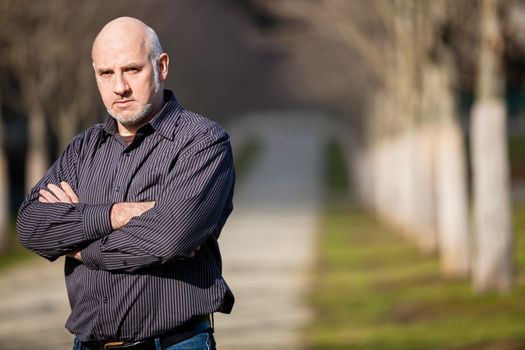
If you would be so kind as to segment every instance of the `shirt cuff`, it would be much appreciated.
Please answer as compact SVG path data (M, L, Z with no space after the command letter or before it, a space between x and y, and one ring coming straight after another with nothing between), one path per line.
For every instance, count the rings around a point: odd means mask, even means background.
M84 235L87 240L94 240L103 237L108 234L112 232L110 217L110 210L113 204L86 204L82 212L82 216Z
M82 262L87 267L92 270L103 270L103 265L101 251L101 239L93 242L86 247L80 251Z

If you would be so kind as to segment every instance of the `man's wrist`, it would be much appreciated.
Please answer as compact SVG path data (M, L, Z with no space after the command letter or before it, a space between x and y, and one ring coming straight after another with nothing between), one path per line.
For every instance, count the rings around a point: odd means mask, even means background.
M82 259L83 264L90 269L95 270L103 269L103 266L101 250L102 243L100 239L93 242L79 252Z
M130 217L128 216L124 205L122 205L126 203L115 203L111 206L109 218L110 216L110 223L113 230L116 230L121 228L122 227L129 221Z
M110 221L112 229L115 230L119 229L124 226L134 217L140 216L145 212L150 209L154 206L155 202L122 202L113 204L110 210Z
M110 220L110 211L113 204L82 204L81 207L83 226L84 233L87 240L92 240L100 238L108 234L112 231L112 226Z

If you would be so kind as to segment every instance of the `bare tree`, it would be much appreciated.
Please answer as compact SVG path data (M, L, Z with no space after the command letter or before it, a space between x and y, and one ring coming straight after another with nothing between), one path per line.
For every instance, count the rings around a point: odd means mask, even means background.
M433 154L434 160L433 168L435 192L437 230L441 267L444 274L453 277L467 277L470 271L471 261L471 244L469 235L466 162L463 132L460 125L457 98L459 80L457 79L458 69L453 49L449 44L444 42L455 20L466 21L465 13L472 13L464 1L442 1L440 2L426 2L428 14L424 28L428 28L424 43L426 52L423 68L423 113L433 131L435 139Z
M48 166L48 149L45 106L53 95L61 66L56 64L64 52L61 43L55 40L49 40L49 37L55 33L55 26L60 25L61 19L56 17L61 13L52 10L53 6L57 2L45 3L32 3L21 1L12 3L7 9L10 23L4 23L7 28L3 31L8 40L7 51L9 59L9 67L12 73L16 77L18 98L11 96L12 106L27 116L28 128L28 148L26 160L26 188L32 187L44 173Z
M501 8L501 2L497 0L481 0L480 39L478 77L476 91L476 100L471 117L471 134L474 202L475 242L476 249L473 273L475 291L482 292L492 290L508 292L513 283L512 250L512 232L508 158L506 142L506 110L504 98L504 77L502 71L502 62L503 42L499 15Z
M438 244L442 258L443 270L450 275L467 275L469 267L469 249L465 160L462 137L456 110L454 85L455 64L447 46L441 40L442 31L448 19L447 2L375 1L373 5L387 33L396 33L379 39L392 43L389 45L374 43L373 30L356 27L350 14L356 11L348 11L345 20L347 44L356 47L371 65L373 70L380 72L384 80L385 93L393 97L371 100L387 108L375 107L369 117L373 130L372 135L381 134L385 136L373 136L371 141L378 144L370 148L375 152L386 153L371 158L375 175L360 176L365 179L375 178L377 189L374 204L383 212L419 232L415 237L425 251L432 251ZM392 64L385 60L390 55L394 57ZM370 166L364 166L364 171L369 171ZM391 132L401 128L404 132ZM344 17L345 12L337 11Z
M54 0L46 2L36 2L21 0L8 2L4 9L5 20L2 35L5 41L5 55L8 61L7 66L16 83L16 88L4 89L11 108L27 117L28 143L26 159L26 189L31 188L41 177L49 165L50 145L50 138L57 136L59 148L63 149L79 128L80 120L88 118L93 121L95 94L92 84L92 69L89 56L89 47L93 38L86 34L94 35L99 21L104 20L97 14L106 13L110 6L97 1L74 4L64 0ZM117 4L111 8L116 12Z
M5 146L5 129L3 111L4 104L3 95L4 91L3 86L0 86L0 253L7 250L9 246L10 216L9 204L10 196L10 188L8 166L7 156ZM0 22L5 23L7 13L6 9L10 6L11 1L7 1L0 2ZM5 81L6 76L2 74L5 69L7 61L0 55L0 80ZM6 38L0 34L0 48L4 48L7 42Z
M470 271L471 261L471 244L469 236L466 163L463 134L457 116L456 98L454 92L454 69L445 63L431 64L426 68L427 87L425 91L432 96L427 106L426 112L429 117L434 119L433 127L436 139L434 159L436 198L436 214L441 268L445 275L455 277L467 277Z
M364 135L364 143L359 144L347 142L358 149L348 150L352 156L354 177L361 200L370 205L384 218L398 226L426 252L440 251L444 272L448 275L466 276L469 270L470 256L464 143L456 109L455 88L456 65L451 50L443 40L443 32L453 10L447 11L452 2L447 0L429 1L395 0L360 1L320 0L319 1L253 2L286 18L295 18L307 23L320 37L340 44L346 48L347 60L341 60L341 67L356 65L370 72L373 87L362 81L354 83L367 87L369 109L361 116L363 128L357 133ZM265 41L257 38L256 42L271 42L282 47L293 47L294 42L312 42L312 34L307 38L302 32L267 36ZM361 56L361 63L349 60L351 50ZM353 82L349 76L349 86Z

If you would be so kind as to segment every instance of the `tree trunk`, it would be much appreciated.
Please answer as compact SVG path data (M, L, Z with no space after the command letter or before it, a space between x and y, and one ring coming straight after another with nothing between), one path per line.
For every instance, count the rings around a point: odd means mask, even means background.
M472 140L472 165L474 176L473 182L474 194L474 217L476 237L475 236L474 287L477 292L495 290L506 293L512 286L513 275L512 262L512 238L510 194L506 136L506 111L503 101L494 99L477 102L472 112L471 136Z
M414 226L417 232L417 242L419 247L422 252L428 254L436 252L437 248L436 217L436 203L434 181L434 155L435 139L434 130L427 125L423 125L418 127L414 132L415 142L413 146L413 166L414 178L412 192L413 190L413 218Z
M39 111L35 111L28 117L28 149L26 157L26 193L28 193L33 186L40 180L46 171L49 165L48 159L45 118L43 112Z
M440 260L442 272L447 276L454 277L467 277L470 271L471 254L469 233L468 214L466 164L464 145L461 129L457 120L451 118L438 123L438 141L436 159L436 172L437 222L440 251Z
M59 123L54 123L57 131L58 141L58 151L60 152L64 151L71 142L75 134L77 125L77 121L78 115L74 108L70 108L69 111L61 111L58 116L56 120Z
M458 121L452 79L455 74L454 62L446 47L439 46L440 56L438 60L425 63L424 78L424 114L430 121L434 141L434 178L436 227L442 272L447 276L454 277L467 277L470 267L470 248L467 192L466 159L462 132Z
M8 172L8 167L7 156L4 147L4 129L0 111L0 190L0 253L7 250L9 246L9 233L10 229L9 225L9 221L10 207L9 209L10 188ZM0 107L1 109L1 102Z
M384 169L384 176L392 192L397 193L390 200L386 209L390 211L395 217L405 234L413 240L418 240L417 235L418 233L414 230L413 223L415 203L414 189L416 180L415 175L413 158L414 148L414 134L412 130L404 130L402 133L387 141L386 146L384 150L387 155L389 153L388 144L393 144L397 150L396 159L389 167ZM389 169L394 170L396 175L395 178L390 177ZM407 119L412 118L411 114ZM408 125L407 129L412 127Z
M476 101L471 116L471 138L474 199L475 245L476 249L473 270L473 281L475 290L479 292L494 290L505 292L509 291L513 283L511 210L507 146L506 141L506 109L503 97L503 75L501 69L501 59L503 42L498 17L498 0L482 0L480 21L481 25L480 55Z

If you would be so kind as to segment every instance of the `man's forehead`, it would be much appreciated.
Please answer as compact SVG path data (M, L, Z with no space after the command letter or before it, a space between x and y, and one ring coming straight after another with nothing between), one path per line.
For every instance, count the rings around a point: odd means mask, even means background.
M111 58L112 56L119 55L147 55L150 50L148 44L147 35L146 31L139 27L135 26L128 28L125 26L121 26L115 28L105 29L99 33L93 44L92 51L93 61L97 57Z
M92 56L93 62L98 65L109 65L118 64L122 65L134 62L140 62L148 59L149 53L144 42L139 40L134 41L124 40L122 41L117 41L99 42L93 47Z

